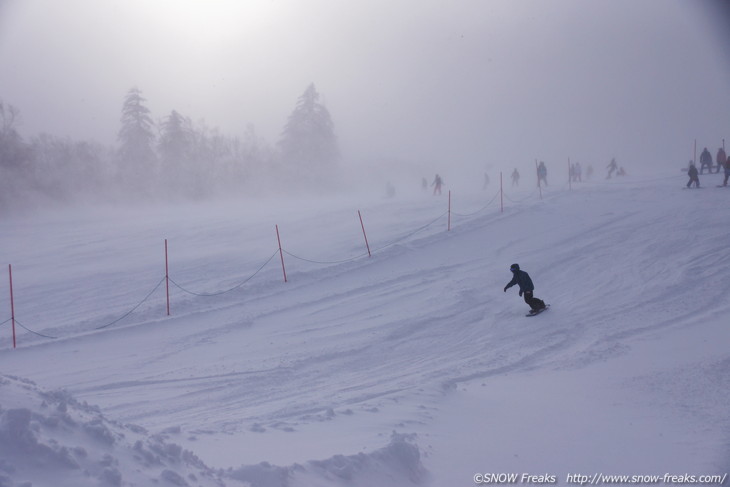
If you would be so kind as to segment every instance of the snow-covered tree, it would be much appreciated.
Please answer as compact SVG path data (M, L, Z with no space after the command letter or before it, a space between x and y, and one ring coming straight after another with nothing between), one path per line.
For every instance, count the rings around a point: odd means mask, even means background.
M12 205L16 203L24 193L24 188L27 183L28 164L30 156L28 147L16 129L19 118L19 112L14 106L6 104L0 99L0 216Z
M13 105L7 105L0 99L0 167L19 167L28 157L28 152L27 147L17 130L17 127L20 116L19 111Z
M339 151L333 123L328 110L319 100L319 95L314 84L310 84L299 98L295 108L289 117L278 144L285 169L289 174L298 180L307 183L330 179L336 167L336 163L339 158Z
M189 159L191 154L192 138L190 121L178 113L174 109L167 118L160 124L161 130L158 145L158 150L162 159L167 162L175 163L176 161L180 163L185 159Z
M126 177L128 183L140 184L144 181L148 181L155 158L154 146L155 136L153 129L154 125L149 109L143 103L147 100L142 97L142 92L136 86L128 91L125 97L122 109L121 126L118 136L120 145L119 152L121 166L120 170Z
M69 138L60 138L44 133L32 138L30 143L33 159L33 182L32 187L46 197L56 201L70 201L77 197L82 197L96 193L100 196L104 194L104 185L108 184L110 177L110 173L105 150L101 145L92 142L80 141L75 141Z

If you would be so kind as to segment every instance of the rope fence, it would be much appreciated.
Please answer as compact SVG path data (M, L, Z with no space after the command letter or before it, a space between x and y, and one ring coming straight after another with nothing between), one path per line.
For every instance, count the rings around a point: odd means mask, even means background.
M484 211L492 205L500 195L500 191L497 191L491 200L485 205L477 210L473 212L464 214L456 212L452 212L451 214L462 217L469 217L474 216Z
M211 297L226 294L233 291L238 289L247 283L269 264L269 262L275 257L278 252L278 248L253 274L237 285L223 291L216 292L212 293L199 293L191 291L180 285L171 278L169 279L172 284L179 289L184 292L188 294L200 297Z
M374 248L374 252L379 252L385 249L395 245L413 236L430 227L445 216L447 215L447 212L444 212L436 218L428 223L401 237L389 243L375 249Z
M46 335L32 330L26 327L25 327L17 318L13 321L22 328L31 333L41 337L52 339L57 339L58 337Z
M284 254L294 259L317 265L336 265L358 260L389 248L402 242L433 226L448 215L448 230L451 230L451 215L467 218L471 218L488 210L496 201L498 197L505 199L514 204L521 204L527 201L535 199L536 195L540 189L539 199L542 200L542 188L538 187L524 197L518 198L510 197L504 190L500 175L500 188L487 203L475 211L466 213L459 213L451 211L451 199L449 191L448 209L427 223L389 242L371 250L362 220L362 216L358 210L367 252L361 253L351 257L339 260L318 260L305 257L289 252L282 247L278 224L276 228L279 246L254 272L237 284L227 289L210 293L193 291L177 282L169 276L167 261L167 240L165 240L165 257L166 273L142 299L119 317L107 323L93 327L94 331L108 328L120 322L131 315L153 296L163 283L167 283L166 290L169 316L170 291L169 283L182 292L197 297L211 297L220 296L238 290L248 283L270 264L278 253L281 257L282 269L284 273L284 281L287 282L286 271L284 264ZM0 327L11 322L13 326L13 348L16 348L15 324L28 332L47 339L56 339L60 337L37 332L23 324L16 318L12 285L12 270L9 264L11 311L11 317L1 322ZM663 181L677 177L663 177L648 180L612 182L591 181L591 185L610 184L627 184L631 183ZM561 189L561 184L551 189ZM500 211L503 211L503 203L500 203ZM562 185L563 191L566 185Z
M118 318L104 325L99 326L94 329L102 329L107 328L119 322L125 318L130 315L152 296L156 290L160 287L165 280L164 276L153 289L148 293L146 297L127 312Z

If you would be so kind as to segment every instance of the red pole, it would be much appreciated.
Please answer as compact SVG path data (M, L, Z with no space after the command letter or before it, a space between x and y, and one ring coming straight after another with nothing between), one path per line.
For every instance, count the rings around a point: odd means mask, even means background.
M363 233L368 253L368 256L371 257L371 253L363 222L363 221L360 210L358 210L358 213Z
M288 282L287 279L284 262L283 256L283 252L281 244L279 231L278 226L277 224L276 226L277 240L278 242L280 255L282 266L284 278L284 282Z
M165 277L166 283L167 310L167 315L170 316L170 306L169 283L169 277L168 254L168 242L165 238L165 265L166 273Z
M448 218L447 231L450 231L451 213L451 190L449 190L448 195Z
M14 302L13 292L12 269L10 263L8 266L9 272L10 290L11 312L12 327L13 341L13 348L16 349L16 334L15 325Z
M696 138L694 141L694 149L693 162L696 166L696 157L697 147Z
M500 212L503 212L503 188L502 173L500 170L500 202L501 208Z

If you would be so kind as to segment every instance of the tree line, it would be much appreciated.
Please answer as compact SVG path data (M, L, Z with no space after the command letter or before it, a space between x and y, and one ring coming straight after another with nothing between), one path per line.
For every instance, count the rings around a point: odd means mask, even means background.
M20 113L17 108L0 100L0 212L19 206L39 206L66 202L144 200L204 199L220 195L260 191L319 191L335 182L340 154L332 120L314 85L310 84L299 98L284 127L277 143L273 146L257 135L253 125L249 125L242 137L225 135L201 122L196 123L176 110L155 122L141 90L135 87L127 92L123 100L116 147L108 147L91 141L79 141L47 134L36 135L25 141L18 131Z

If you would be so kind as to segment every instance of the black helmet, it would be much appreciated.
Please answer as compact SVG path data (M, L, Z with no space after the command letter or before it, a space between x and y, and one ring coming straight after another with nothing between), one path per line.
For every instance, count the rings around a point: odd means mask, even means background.
M510 266L510 270L513 272L520 270L519 264L515 263Z

